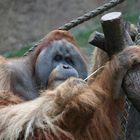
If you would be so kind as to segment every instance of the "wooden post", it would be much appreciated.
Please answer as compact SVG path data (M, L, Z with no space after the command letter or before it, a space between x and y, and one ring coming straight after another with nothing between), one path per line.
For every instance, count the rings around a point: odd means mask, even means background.
M107 52L110 57L115 54L119 52L126 47L129 47L129 45L133 45L134 44L131 39L128 33L125 31L124 26L122 19L121 14L120 12L114 12L104 15L101 19L101 23L103 28L104 36L105 34L106 45L103 45L107 48L103 49L104 50ZM140 111L140 74L140 66L134 66L131 70L130 69L124 79L123 84L122 86L128 97L136 108ZM101 46L100 48L102 48Z
M106 43L105 39L104 34L96 31L92 33L89 38L88 42L92 45L93 45L105 51L107 50L105 50L106 48Z
M106 46L105 48L106 42L105 37L103 33L96 31L94 31L90 36L88 41L90 44L95 46L105 51L107 50L105 50ZM129 22L125 22L124 26L126 31L128 32L131 37L132 40L135 41L135 36L136 38L138 28L133 24L132 24ZM132 42L129 42L130 45Z
M124 27L123 21L122 18L122 14L119 12L111 12L113 13L109 13L105 15L101 18L101 22L104 34L105 34L106 46L105 50L107 51L109 56L113 56L112 55L117 53L121 51L123 49L129 44L130 45L131 43L131 45L133 44L126 31Z

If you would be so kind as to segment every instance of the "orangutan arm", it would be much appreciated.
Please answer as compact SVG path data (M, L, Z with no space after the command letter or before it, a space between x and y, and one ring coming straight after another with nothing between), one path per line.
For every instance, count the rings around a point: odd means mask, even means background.
M136 63L140 63L140 49L137 47L131 47L116 55L112 60L107 63L102 71L97 75L95 79L90 78L89 85L79 79L69 79L65 82L59 86L53 91L48 91L44 92L42 96L32 101L11 106L3 107L0 110L0 139L10 139L8 138L17 139L21 139L25 138L32 139L36 138L38 140L45 139L49 139L54 140L58 138L62 139L71 139L82 140L85 136L87 140L94 139L105 139L112 140L114 137L114 132L117 133L115 130L117 125L116 116L116 106L114 98L111 97L118 92L115 91L120 89L120 83L124 75L131 66ZM99 134L102 133L102 136Z

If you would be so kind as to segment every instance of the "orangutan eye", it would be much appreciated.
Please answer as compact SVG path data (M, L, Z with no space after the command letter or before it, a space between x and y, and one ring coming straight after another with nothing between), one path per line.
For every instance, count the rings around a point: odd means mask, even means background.
M61 61L62 60L62 56L60 55L56 55L54 58L55 61Z

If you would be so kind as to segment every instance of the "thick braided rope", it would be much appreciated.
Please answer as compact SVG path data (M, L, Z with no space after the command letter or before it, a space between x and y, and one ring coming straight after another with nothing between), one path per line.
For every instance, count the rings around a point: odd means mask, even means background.
M90 19L99 15L100 14L101 14L106 11L125 1L126 0L111 0L111 1L99 7L94 10L89 12L84 15L77 18L78 19L73 20L68 23L67 23L64 25L58 28L60 30L69 30L78 25ZM35 49L40 41L39 42L29 49L24 55L25 56L26 56Z
M111 0L111 1L99 7L94 10L89 12L84 15L77 18L78 19L73 20L68 23L67 23L64 25L58 28L61 30L69 30L74 27L94 17L95 17L100 14L110 9L123 2L124 1L126 0Z

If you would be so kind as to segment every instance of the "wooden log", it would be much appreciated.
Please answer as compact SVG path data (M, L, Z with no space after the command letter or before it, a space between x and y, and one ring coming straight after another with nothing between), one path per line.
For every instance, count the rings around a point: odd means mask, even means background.
M105 48L106 42L105 37L103 33L96 31L94 31L90 36L88 41L89 43L90 44L99 48L105 51L107 50L105 50L106 46ZM134 41L137 33L137 29L138 31L137 27L129 22L125 22L124 26L126 31L130 34L132 40ZM132 42L128 43L131 44L131 43Z
M133 43L130 37L124 27L122 18L122 14L119 12L113 12L105 15L101 18L101 22L104 34L105 34L106 44L107 44L106 47L108 47L104 50L108 50L107 51L110 57L111 56L119 52L124 48L126 47L124 46L132 45Z
M107 47L103 50L107 50L106 51L110 57L115 54L119 52L126 47L130 47L128 46L134 44L131 39L128 33L125 31L123 22L122 17L120 12L113 12L105 15L101 18L101 22L103 29L103 30L105 37L106 43L105 47ZM129 70L128 72L124 79L123 84L122 86L128 97L136 108L140 111L140 89L139 91L140 85L140 66L136 66Z
M101 33L96 31L94 32L90 35L88 42L90 43L90 44L95 46L105 51L106 51L105 48L106 50L106 45L105 47L106 43L105 38L103 33Z

